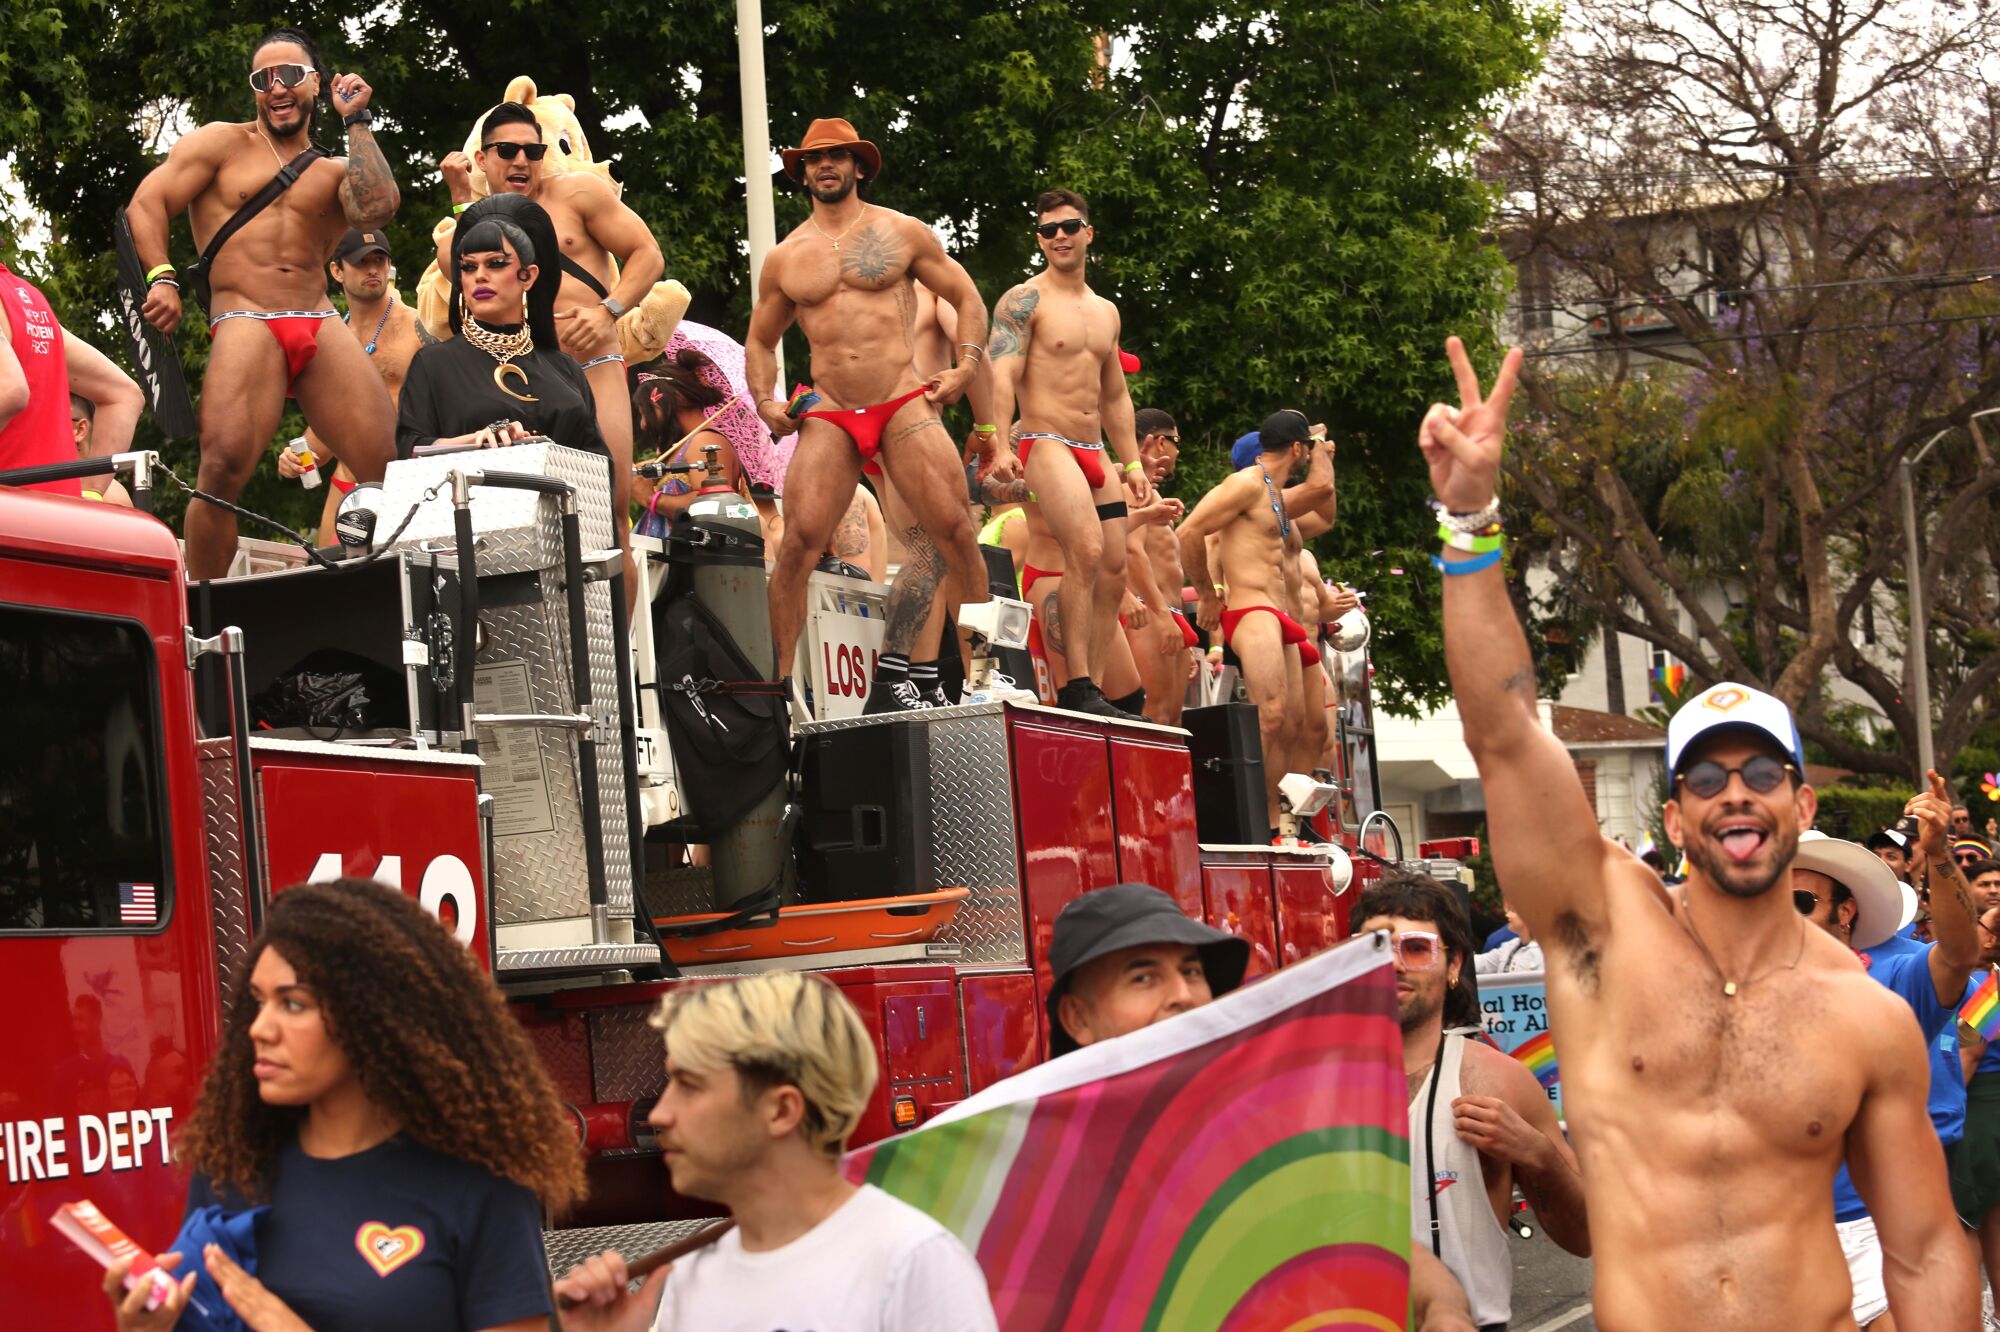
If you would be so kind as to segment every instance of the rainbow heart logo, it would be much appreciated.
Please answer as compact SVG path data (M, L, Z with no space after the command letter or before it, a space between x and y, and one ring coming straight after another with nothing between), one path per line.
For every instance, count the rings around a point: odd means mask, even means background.
M425 1246L424 1234L414 1226L391 1227L379 1221L371 1221L363 1224L356 1232L355 1247L378 1275L385 1278L420 1254Z

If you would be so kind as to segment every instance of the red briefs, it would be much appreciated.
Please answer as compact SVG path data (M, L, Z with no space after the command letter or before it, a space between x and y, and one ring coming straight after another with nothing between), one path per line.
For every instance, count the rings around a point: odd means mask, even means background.
M1188 622L1183 612L1177 609L1169 608L1168 613L1173 617L1180 628L1185 647L1190 648L1199 648L1201 640L1195 630Z
M1278 609L1267 605L1256 605L1237 610L1224 610L1221 616L1221 626L1224 643L1229 644L1240 621L1247 615L1262 612L1271 614L1279 621L1283 646L1298 646L1302 664L1309 667L1318 665L1322 659L1312 644L1308 632L1291 617Z
M1032 590L1035 583L1042 578L1059 578L1063 576L1061 571L1051 571L1024 564L1021 574L1021 583L1022 599L1032 602Z
M1017 437L1019 454L1024 467L1030 454L1034 441L1044 439L1059 441L1069 448L1071 455L1075 458L1090 489L1094 492L1105 484L1107 477L1103 461L1104 445L1100 442L1095 444L1071 439L1048 432L1024 432Z
M808 411L802 416L826 420L838 426L849 435L862 458L864 472L880 475L880 467L875 461L880 452L882 434L899 408L928 391L928 386L921 387L889 401L864 407Z
M236 318L253 319L264 324L277 342L286 359L288 397L298 377L314 358L318 352L317 340L322 321L335 316L333 311L312 312L302 311L263 312L243 310L220 313L211 322L211 333L220 322Z

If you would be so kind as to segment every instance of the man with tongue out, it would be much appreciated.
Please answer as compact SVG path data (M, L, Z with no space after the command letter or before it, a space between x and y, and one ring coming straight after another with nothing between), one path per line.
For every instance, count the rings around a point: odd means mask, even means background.
M1953 1217L1940 1146L1925 1111L1926 1049L1910 1007L1870 979L1851 949L1804 921L1792 901L1794 852L1816 811L1794 720L1782 701L1743 685L1720 683L1686 703L1668 726L1665 830L1691 864L1688 881L1670 893L1654 872L1604 835L1569 754L1539 716L1535 665L1509 595L1496 486L1520 352L1508 353L1489 397L1460 341L1446 342L1460 403L1430 407L1418 436L1441 513L1440 576L1448 669L1466 737L1485 789L1495 875L1545 948L1548 1006L1590 1218L1596 1324L1605 1330L1701 1328L1708 1332L1854 1328L1850 1285L1834 1223L1832 1183L1844 1156L1878 1226L1888 1305L1903 1329L1972 1327L1978 1303L1971 1258Z

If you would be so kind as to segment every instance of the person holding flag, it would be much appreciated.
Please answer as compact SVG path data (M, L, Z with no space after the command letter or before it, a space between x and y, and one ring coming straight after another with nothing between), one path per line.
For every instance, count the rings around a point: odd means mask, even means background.
M1988 969L1975 975L1971 992L1959 1010L1957 1030L1962 1078L1966 1081L1963 1133L1958 1149L1950 1158L1952 1195L1961 1220L1975 1228L1988 1283L1993 1284L2000 1269L2000 965L2000 905L1983 907L1978 930L1982 964Z
M1899 952L1871 951L1895 940L1902 909L1902 890L1886 863L1865 846L1811 831L1801 834L1792 872L1795 906L1814 924L1853 949L1872 979L1889 989L1913 1010L1930 1051L1928 1111L1948 1162L1963 1134L1967 1107L1952 1016L1967 996L1970 978L1979 956L1976 919L1970 888L1949 853L1950 800L1941 775L1928 773L1929 790L1908 802L1905 815L1917 826L1916 854L1933 866L1935 942ZM1881 1244L1875 1224L1843 1164L1834 1181L1835 1221L1853 1288L1852 1314L1860 1328L1890 1329Z

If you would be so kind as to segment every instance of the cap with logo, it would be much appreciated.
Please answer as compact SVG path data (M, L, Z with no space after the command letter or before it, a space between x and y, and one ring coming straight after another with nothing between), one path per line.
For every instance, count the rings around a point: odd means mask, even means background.
M379 230L366 230L351 227L342 237L331 256L334 262L348 263L374 253L389 254L390 250L386 232Z
M1920 840L1920 831L1918 823L1914 816L1906 815L1873 834L1865 840L1864 845L1872 851L1882 847L1891 847L1907 853Z
M1778 745L1803 778L1805 761L1799 732L1791 710L1774 696L1738 683L1724 682L1710 687L1681 707L1668 723L1665 761L1670 777L1681 772L1687 751L1699 741L1721 731L1736 730L1760 734Z

